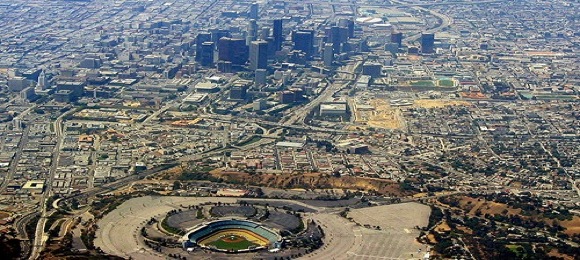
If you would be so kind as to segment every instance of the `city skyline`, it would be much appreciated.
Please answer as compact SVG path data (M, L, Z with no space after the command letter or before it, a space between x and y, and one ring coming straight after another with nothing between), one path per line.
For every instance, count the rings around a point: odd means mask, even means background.
M0 249L10 259L43 259L117 257L128 259L306 259L528 259L577 259L580 240L580 106L579 5L578 1L447 0L275 0L253 1L221 0L204 1L90 0L79 1L5 0L0 6Z

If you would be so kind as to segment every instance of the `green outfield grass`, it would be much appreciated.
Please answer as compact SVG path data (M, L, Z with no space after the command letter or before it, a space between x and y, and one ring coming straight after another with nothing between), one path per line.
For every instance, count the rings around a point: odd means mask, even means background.
M226 250L235 250L233 251L248 249L249 247L256 246L256 247L260 245L253 243L249 241L243 237L239 236L235 236L236 240L240 240L241 241L232 242L224 240L224 238L221 238L212 242L205 244L208 246L213 246L217 248L217 249Z
M438 81L438 85L442 87L452 87L454 86L454 82L452 80L446 79L442 79Z

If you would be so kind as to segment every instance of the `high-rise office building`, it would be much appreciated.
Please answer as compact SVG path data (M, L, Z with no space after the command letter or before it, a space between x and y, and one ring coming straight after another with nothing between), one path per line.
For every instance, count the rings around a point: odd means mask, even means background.
M258 32L258 28L257 21L254 19L253 19L249 21L248 28L247 27L248 34L255 38L256 37L257 37Z
M7 86L8 84L8 89L15 92L18 91L18 92L21 91L26 88L30 85L30 81L27 79L26 78L17 76L18 77L15 77L8 79Z
M298 50L303 52L305 53L307 58L311 58L313 54L314 36L314 31L310 30L300 30L298 31L294 31L292 35L292 40L294 44L294 50Z
M421 52L424 53L433 53L434 51L434 44L435 38L434 34L422 34L421 37Z
M276 51L280 50L284 39L283 32L283 20L281 19L277 19L273 21L273 34L275 49Z
M323 56L324 66L327 67L331 67L332 65L334 56L333 45L332 43L326 43L324 46Z
M20 92L20 99L24 101L29 101L33 100L36 96L35 89L34 87L28 87L21 91Z
M345 28L337 26L332 27L326 31L327 37L327 43L332 43L333 45L333 49L335 54L339 54L341 52L342 48L342 44L347 42L349 37L348 36L348 28Z
M250 9L248 15L249 18L252 19L258 19L259 17L259 4L254 2L250 5Z
M244 39L239 39L224 37L219 40L218 45L218 59L222 61L228 61L235 65L242 65L246 63L248 59L248 48Z
M255 75L254 84L257 85L261 86L266 84L267 76L267 70L265 69L258 69L255 71Z
M268 57L271 58L275 56L277 50L274 42L274 38L272 37L268 37L264 40L268 43Z
M399 49L402 45L403 34L402 32L399 32L391 34L391 43L396 43Z
M204 42L203 44L202 42L201 55L200 61L201 66L213 66L214 62L214 49L215 44L212 42Z
M393 42L385 44L384 50L388 51L392 54L394 54L398 53L399 49L399 47L397 43L391 43Z
M354 21L350 19L349 19L344 18L340 19L338 23L339 27L346 28L347 30L347 34L348 38L353 38L354 36L354 25L355 25Z
M80 62L79 67L82 68L93 69L100 68L102 64L101 65L101 60L98 58L91 57L87 57Z
M219 42L219 38L220 39L224 37L230 37L231 35L230 31L229 30L221 29L213 29L215 30L211 30L211 41L215 43Z
M202 54L202 46L204 42L211 42L212 34L210 33L199 33L196 37L196 55L195 60L199 62L201 60Z
M382 65L378 63L364 63L362 67L362 73L363 75L367 75L373 77L380 77L382 72Z
M252 70L263 69L267 69L268 49L268 42L264 41L253 41L250 45L250 54L249 52L250 68Z
M270 36L270 28L268 27L262 27L259 32L258 37L261 40L267 40Z
M340 52L340 44L341 46L340 37L340 27L336 26L334 26L329 29L331 30L327 30L327 39L330 44L331 42L333 46L333 50L335 54L339 54Z

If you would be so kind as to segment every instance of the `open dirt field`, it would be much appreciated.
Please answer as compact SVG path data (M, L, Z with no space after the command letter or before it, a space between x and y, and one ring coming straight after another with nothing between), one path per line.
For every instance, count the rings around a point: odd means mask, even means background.
M469 106L470 104L469 102L456 100L452 100L430 99L423 99L421 100L415 100L413 106L413 107L424 108L441 108L447 106Z
M376 109L369 111L356 111L357 115L357 122L364 123L371 127L381 128L388 129L400 129L404 127L404 123L402 115L400 110L391 106L388 101L380 99L375 99L370 102L370 105Z

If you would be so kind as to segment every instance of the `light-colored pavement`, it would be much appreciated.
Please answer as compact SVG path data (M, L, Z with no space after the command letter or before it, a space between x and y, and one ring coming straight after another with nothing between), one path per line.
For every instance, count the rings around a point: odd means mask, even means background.
M305 257L311 259L421 259L428 248L414 240L421 232L413 227L417 226L422 227L427 225L430 212L430 207L417 203L405 203L352 210L348 214L359 226L352 222L336 215L324 214L312 214L312 219L321 224L326 236L324 240L325 245L320 249ZM381 230L376 230L374 226L379 226Z
M423 226L427 225L430 207L416 203L407 203L352 210L348 213L360 226L336 214L335 210L309 206L305 204L288 200L265 200L261 201L284 201L310 207L318 211L314 213L307 213L305 218L312 219L322 226L326 236L323 247L303 257L309 259L404 259L422 258L422 253L418 250L427 248L414 241L420 232L414 226ZM139 230L152 217L163 216L169 211L184 206L194 205L209 202L235 203L239 198L207 197L155 197L148 196L131 199L122 204L116 209L97 222L99 227L96 233L95 246L100 248L106 253L126 258L139 259L162 259L162 256L145 246L139 235ZM366 223L372 226L380 226L381 230L363 227Z
M183 206L196 205L208 202L215 203L219 202L226 203L235 203L240 199L236 198L212 197L154 197L148 196L131 199L127 201L97 222L99 228L96 233L95 246L100 248L106 253L126 258L139 259L164 259L145 245L139 235L140 228L144 226L152 217L163 216L169 211ZM293 203L315 209L320 209L298 202L291 201ZM274 200L261 200L265 202ZM286 200L276 200L274 201L288 201Z
M304 257L307 259L347 259L348 257L347 253L353 249L359 248L361 244L360 229L354 223L350 222L346 219L334 214L313 214L311 218L323 228L325 235L323 247Z

